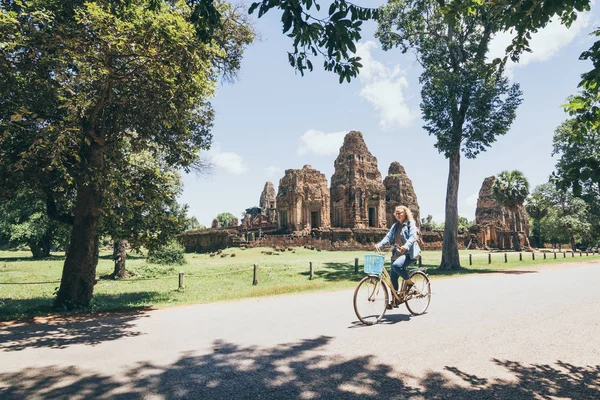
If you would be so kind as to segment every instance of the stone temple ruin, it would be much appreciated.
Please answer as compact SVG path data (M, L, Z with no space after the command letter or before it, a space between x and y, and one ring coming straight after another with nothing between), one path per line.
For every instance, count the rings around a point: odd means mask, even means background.
M277 198L277 212L279 216L279 228L286 232L296 232L301 231L308 232L312 229L325 228L330 228L329 195L329 191L325 175L314 169L309 165L305 165L301 170L287 169L284 177L280 180Z
M266 182L259 201L259 206L246 209L241 225L236 224L229 228L220 228L217 220L212 229L184 233L179 238L187 251L206 252L233 246L275 246L279 247L308 245L314 248L331 250L340 249L372 249L374 244L380 240L395 221L393 213L397 205L404 205L410 208L418 225L420 225L420 211L413 185L402 165L394 160L389 167L387 176L383 180L377 164L377 160L369 151L360 132L351 131L345 137L338 156L334 162L334 171L329 188L326 176L307 164L301 169L288 169L280 180L277 194L271 182ZM483 182L477 205L476 225L471 228L470 235L459 235L459 247L464 248L471 244L481 247L508 248L529 248L529 225L527 215L522 205L514 212L497 204L492 193L493 176ZM426 249L439 250L442 246L443 232L421 232Z
M386 210L385 197L385 187L381 181L381 175L377 166L377 160L369 151L360 132L352 131L346 135L338 156L334 163L335 171L331 179L331 212L334 227L349 228L383 228L387 227L385 215Z
M305 165L302 169L288 169L280 180L277 195L271 182L266 183L259 200L259 206L246 209L240 226L210 229L185 233L179 237L187 251L205 252L232 246L265 246L290 244L299 245L310 245L325 249L371 249L374 243L379 241L395 221L393 211L397 205L405 205L410 208L419 224L419 207L412 183L402 166L397 161L390 164L388 176L383 180L377 164L377 160L369 151L360 132L351 131L345 137L338 156L334 162L334 171L329 188L326 176L309 165ZM437 243L441 240L437 238L433 242Z
M530 244L528 239L530 232L528 216L522 204L518 205L516 210L512 210L499 204L494 198L492 186L496 178L492 176L485 179L480 190L476 211L476 225L471 228L471 232L475 234L476 240L481 247L486 248L511 249L530 249Z
M391 226L395 221L394 212L396 207L403 204L411 210L416 221L420 221L420 211L416 195L413 188L412 182L408 177L403 166L397 162L392 162L388 170L388 176L384 179L383 183L386 193L386 226Z

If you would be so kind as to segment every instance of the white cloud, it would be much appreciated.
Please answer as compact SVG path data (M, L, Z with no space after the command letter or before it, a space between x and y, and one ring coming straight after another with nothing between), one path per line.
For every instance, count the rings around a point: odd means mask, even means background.
M526 52L521 55L519 63L516 64L509 60L507 64L507 75L512 79L514 67L525 66L532 63L547 61L559 53L559 51L567 46L586 28L590 25L591 20L589 12L579 14L577 20L568 28L557 20L551 22L543 29L532 35L530 42L532 53ZM506 32L502 32L494 37L490 44L489 55L490 59L504 57L506 48L510 45L514 33Z
M282 168L274 166L270 166L264 169L266 171L268 176L279 176L283 175L283 171Z
M337 155L343 143L344 137L347 133L347 131L327 133L312 129L307 131L300 137L299 141L300 145L296 154L303 155L311 153L316 155L323 156Z
M361 57L362 67L359 76L359 81L364 85L360 92L360 96L371 103L380 116L380 127L384 130L399 128L409 127L418 115L418 112L411 110L406 101L404 94L408 87L408 82L404 73L398 65L391 68L376 60L372 56L371 51L378 48L378 45L372 41L357 44L357 56Z
M211 159L212 163L218 168L222 169L230 173L235 174L241 174L247 170L242 157L236 153L232 152L220 152L220 144L214 144L212 148L209 152Z

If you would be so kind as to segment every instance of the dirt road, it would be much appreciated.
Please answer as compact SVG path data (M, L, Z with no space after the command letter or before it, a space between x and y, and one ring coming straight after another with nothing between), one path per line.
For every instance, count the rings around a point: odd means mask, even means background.
M112 315L91 319L52 320L34 324L0 326L0 399L70 398L147 399L320 399L328 398L495 399L600 399L600 263L581 263L535 270L494 273L433 281L431 310L423 316L411 317L403 306L388 313L382 323L369 327L359 325L352 309L352 291L291 295L162 309L149 312Z

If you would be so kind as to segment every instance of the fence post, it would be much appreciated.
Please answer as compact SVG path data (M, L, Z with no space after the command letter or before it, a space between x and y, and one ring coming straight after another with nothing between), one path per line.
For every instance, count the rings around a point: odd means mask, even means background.
M535 254L536 253L532 252L532 260L535 260Z
M557 253L555 252L553 252L554 256L554 259L558 258L557 257Z
M310 274L309 279L312 280L313 280L314 275L313 272L313 263L311 262L309 262L309 272Z
M179 272L179 285L178 289L180 290L184 288L184 274L183 272Z
M469 265L472 265L472 254L469 254Z
M522 261L522 254L520 251L519 256L519 260Z
M355 258L355 274L358 274L358 258Z
M566 252L563 252L563 258L566 258Z
M253 277L253 285L257 285L258 283L258 264L254 264Z
M578 252L580 253L580 257L582 257L582 251Z
M422 258L420 255L418 258L418 265L420 269L422 266Z
M488 264L491 264L491 253L488 253Z
M504 262L507 263L507 253L504 253Z
M543 254L543 259L545 260L547 257L545 251Z

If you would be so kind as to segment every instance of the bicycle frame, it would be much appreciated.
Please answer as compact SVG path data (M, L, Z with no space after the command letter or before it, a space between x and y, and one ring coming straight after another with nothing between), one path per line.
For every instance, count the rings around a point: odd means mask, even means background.
M402 278L402 283L400 289L399 294L395 291L392 283L391 278L386 268L384 267L381 274L378 275L380 283L382 282L386 284L392 294L392 300L396 300L396 304L402 304L406 299L406 281ZM372 276L377 276L376 274Z

